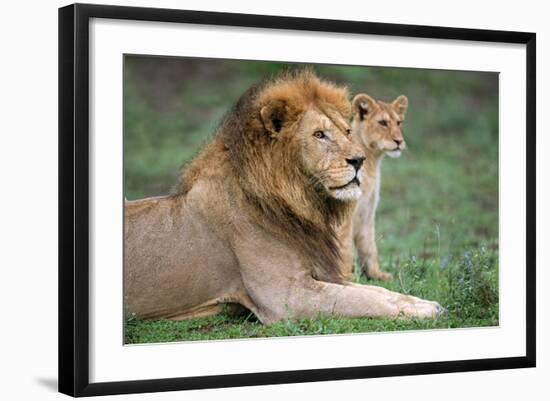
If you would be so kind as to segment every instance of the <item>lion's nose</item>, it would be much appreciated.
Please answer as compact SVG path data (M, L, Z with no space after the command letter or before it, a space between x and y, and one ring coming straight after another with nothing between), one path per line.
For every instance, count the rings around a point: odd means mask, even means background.
M403 141L402 139L401 139L394 139L394 143L395 142L398 147Z
M357 172L361 167L365 158L366 157L360 156L356 156L348 159L346 159L347 163L354 167Z

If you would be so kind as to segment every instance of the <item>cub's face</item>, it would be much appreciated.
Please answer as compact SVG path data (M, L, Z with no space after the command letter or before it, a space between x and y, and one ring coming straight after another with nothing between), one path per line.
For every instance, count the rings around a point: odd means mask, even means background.
M386 154L391 157L399 157L406 146L402 131L402 126L408 106L408 99L403 94L390 103L375 100L366 94L358 94L353 101L353 114L352 129L355 136L369 149L379 154Z
M355 142L348 122L338 112L322 111L312 107L302 115L298 122L296 139L299 139L299 145L303 168L307 171L316 185L324 189L328 195L343 201L353 201L359 199L362 193L360 186L362 175L362 164L365 156L359 144Z

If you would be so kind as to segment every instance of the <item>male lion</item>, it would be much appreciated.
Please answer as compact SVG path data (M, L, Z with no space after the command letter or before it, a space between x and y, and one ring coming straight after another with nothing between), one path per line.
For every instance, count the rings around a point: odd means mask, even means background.
M361 145L366 158L361 186L363 193L358 202L353 217L353 238L358 254L359 264L368 278L387 281L392 278L391 274L380 270L375 235L375 216L378 203L381 178L380 167L384 154L394 158L399 157L406 146L401 129L408 106L408 98L402 94L391 103L378 101L365 94L358 94L353 100L353 118L351 126L352 132Z
M212 141L185 170L178 192L174 195L127 202L125 209L125 295L128 312L143 318L183 319L217 313L221 303L239 304L253 312L263 324L268 324L288 318L311 318L319 315L391 317L401 316L435 317L443 310L437 303L395 293L378 287L346 283L340 275L342 263L337 235L333 227L340 221L350 218L354 203L361 195L358 172L364 158L360 148L352 142L348 120L350 109L347 90L320 80L309 69L280 77L249 89L225 118Z

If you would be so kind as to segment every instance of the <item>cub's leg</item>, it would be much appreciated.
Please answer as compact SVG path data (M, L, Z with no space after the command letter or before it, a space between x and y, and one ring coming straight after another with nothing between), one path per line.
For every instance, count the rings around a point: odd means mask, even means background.
M354 242L358 253L358 257L361 268L368 278L377 280L388 281L392 279L392 274L380 270L378 259L378 253L375 236L375 214L376 204L375 199L361 199L357 209L354 215L353 222Z

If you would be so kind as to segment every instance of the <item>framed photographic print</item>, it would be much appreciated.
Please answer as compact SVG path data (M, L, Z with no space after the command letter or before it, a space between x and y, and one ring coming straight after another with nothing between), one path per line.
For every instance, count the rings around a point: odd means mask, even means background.
M83 396L531 367L535 365L535 33L531 33L208 12L77 4L59 9L59 391L74 396Z

